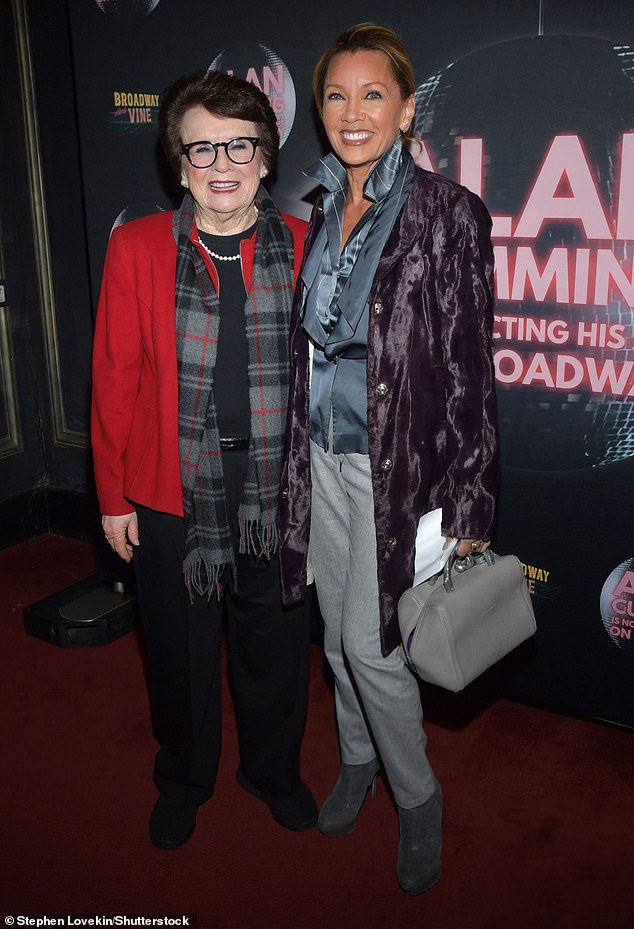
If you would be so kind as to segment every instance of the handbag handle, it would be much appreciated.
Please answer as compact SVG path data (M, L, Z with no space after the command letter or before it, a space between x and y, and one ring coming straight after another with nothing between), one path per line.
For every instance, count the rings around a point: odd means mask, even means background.
M450 556L444 566L443 573L443 581L444 587L447 593L454 592L455 586L452 577L452 569L457 573L462 573L479 564L485 563L490 566L494 564L495 558L494 554L489 547L484 553L476 555L468 554L459 558L454 551Z

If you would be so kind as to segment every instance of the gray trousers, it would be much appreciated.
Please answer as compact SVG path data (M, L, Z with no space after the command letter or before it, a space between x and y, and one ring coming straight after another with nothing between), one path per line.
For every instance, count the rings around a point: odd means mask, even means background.
M309 558L314 575L320 608L325 624L324 648L335 679L335 698L342 762L346 764L365 764L378 755L398 806L409 809L424 803L433 793L435 785L433 773L425 752L426 738L422 725L422 711L418 684L396 650L384 658L380 647L376 541L369 457L362 454L333 454L311 441L312 507Z

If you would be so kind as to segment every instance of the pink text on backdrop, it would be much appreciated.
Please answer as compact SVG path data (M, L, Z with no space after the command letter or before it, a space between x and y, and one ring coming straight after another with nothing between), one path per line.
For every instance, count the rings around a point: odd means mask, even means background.
M584 318L576 322L503 312L503 302L605 308L620 300L630 311L634 306L634 249L628 245L634 241L634 132L623 133L616 159L615 187L611 208L605 204L599 183L578 134L555 135L517 216L493 215L497 312L494 329L496 376L499 383L569 391L580 389L622 397L634 397L634 360L626 355L633 342L630 328L622 322ZM458 138L458 181L486 200L484 187L485 141L480 138ZM581 235L583 246L560 244L538 254L533 244L539 237L551 234L554 224L563 222L577 225L576 243ZM412 150L419 167L435 170L428 148L422 139ZM519 350L517 343L539 343L549 350L541 352ZM606 352L624 352L626 357L605 357ZM564 354L551 349L566 345L570 349ZM597 358L588 353L593 349L601 350Z

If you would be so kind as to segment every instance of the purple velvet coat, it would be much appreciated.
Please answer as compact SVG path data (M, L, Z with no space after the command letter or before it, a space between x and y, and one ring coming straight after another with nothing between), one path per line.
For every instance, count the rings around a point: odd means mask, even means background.
M491 538L498 473L496 406L492 346L493 302L493 254L490 240L491 220L481 200L463 187L434 173L418 170L415 181L381 255L370 296L367 373L369 451L374 499L382 654L389 654L400 642L397 614L398 599L413 582L416 529L421 514L438 507L443 507L443 534L465 538ZM306 592L311 496L308 425L308 343L299 318L302 296L300 275L291 324L292 376L279 517L283 598L286 604L302 599ZM313 212L304 250L307 255L324 216L319 202Z

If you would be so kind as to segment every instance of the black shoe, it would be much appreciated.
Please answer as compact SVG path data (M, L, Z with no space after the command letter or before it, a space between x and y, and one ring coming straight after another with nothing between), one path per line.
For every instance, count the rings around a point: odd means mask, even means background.
M441 873L441 858L442 844L441 831L442 809L442 791L437 781L431 798L421 805L412 809L398 808L400 828L400 838L397 865L397 878L402 889L412 895L421 893L432 887L439 880Z
M356 825L357 817L365 798L367 791L371 788L374 795L376 777L380 767L378 760L375 758L364 764L342 764L337 782L321 808L318 819L318 828L325 836L332 837L343 836L353 831Z
M197 806L187 802L179 801L160 795L152 811L149 826L150 840L155 847L168 850L179 848L187 842L195 830L197 810Z
M246 791L264 802L268 807L275 821L280 825L289 830L299 832L308 830L316 825L318 810L313 797L308 787L301 780L292 794L279 797L267 796L250 781L241 769L238 769L236 776L238 784Z

